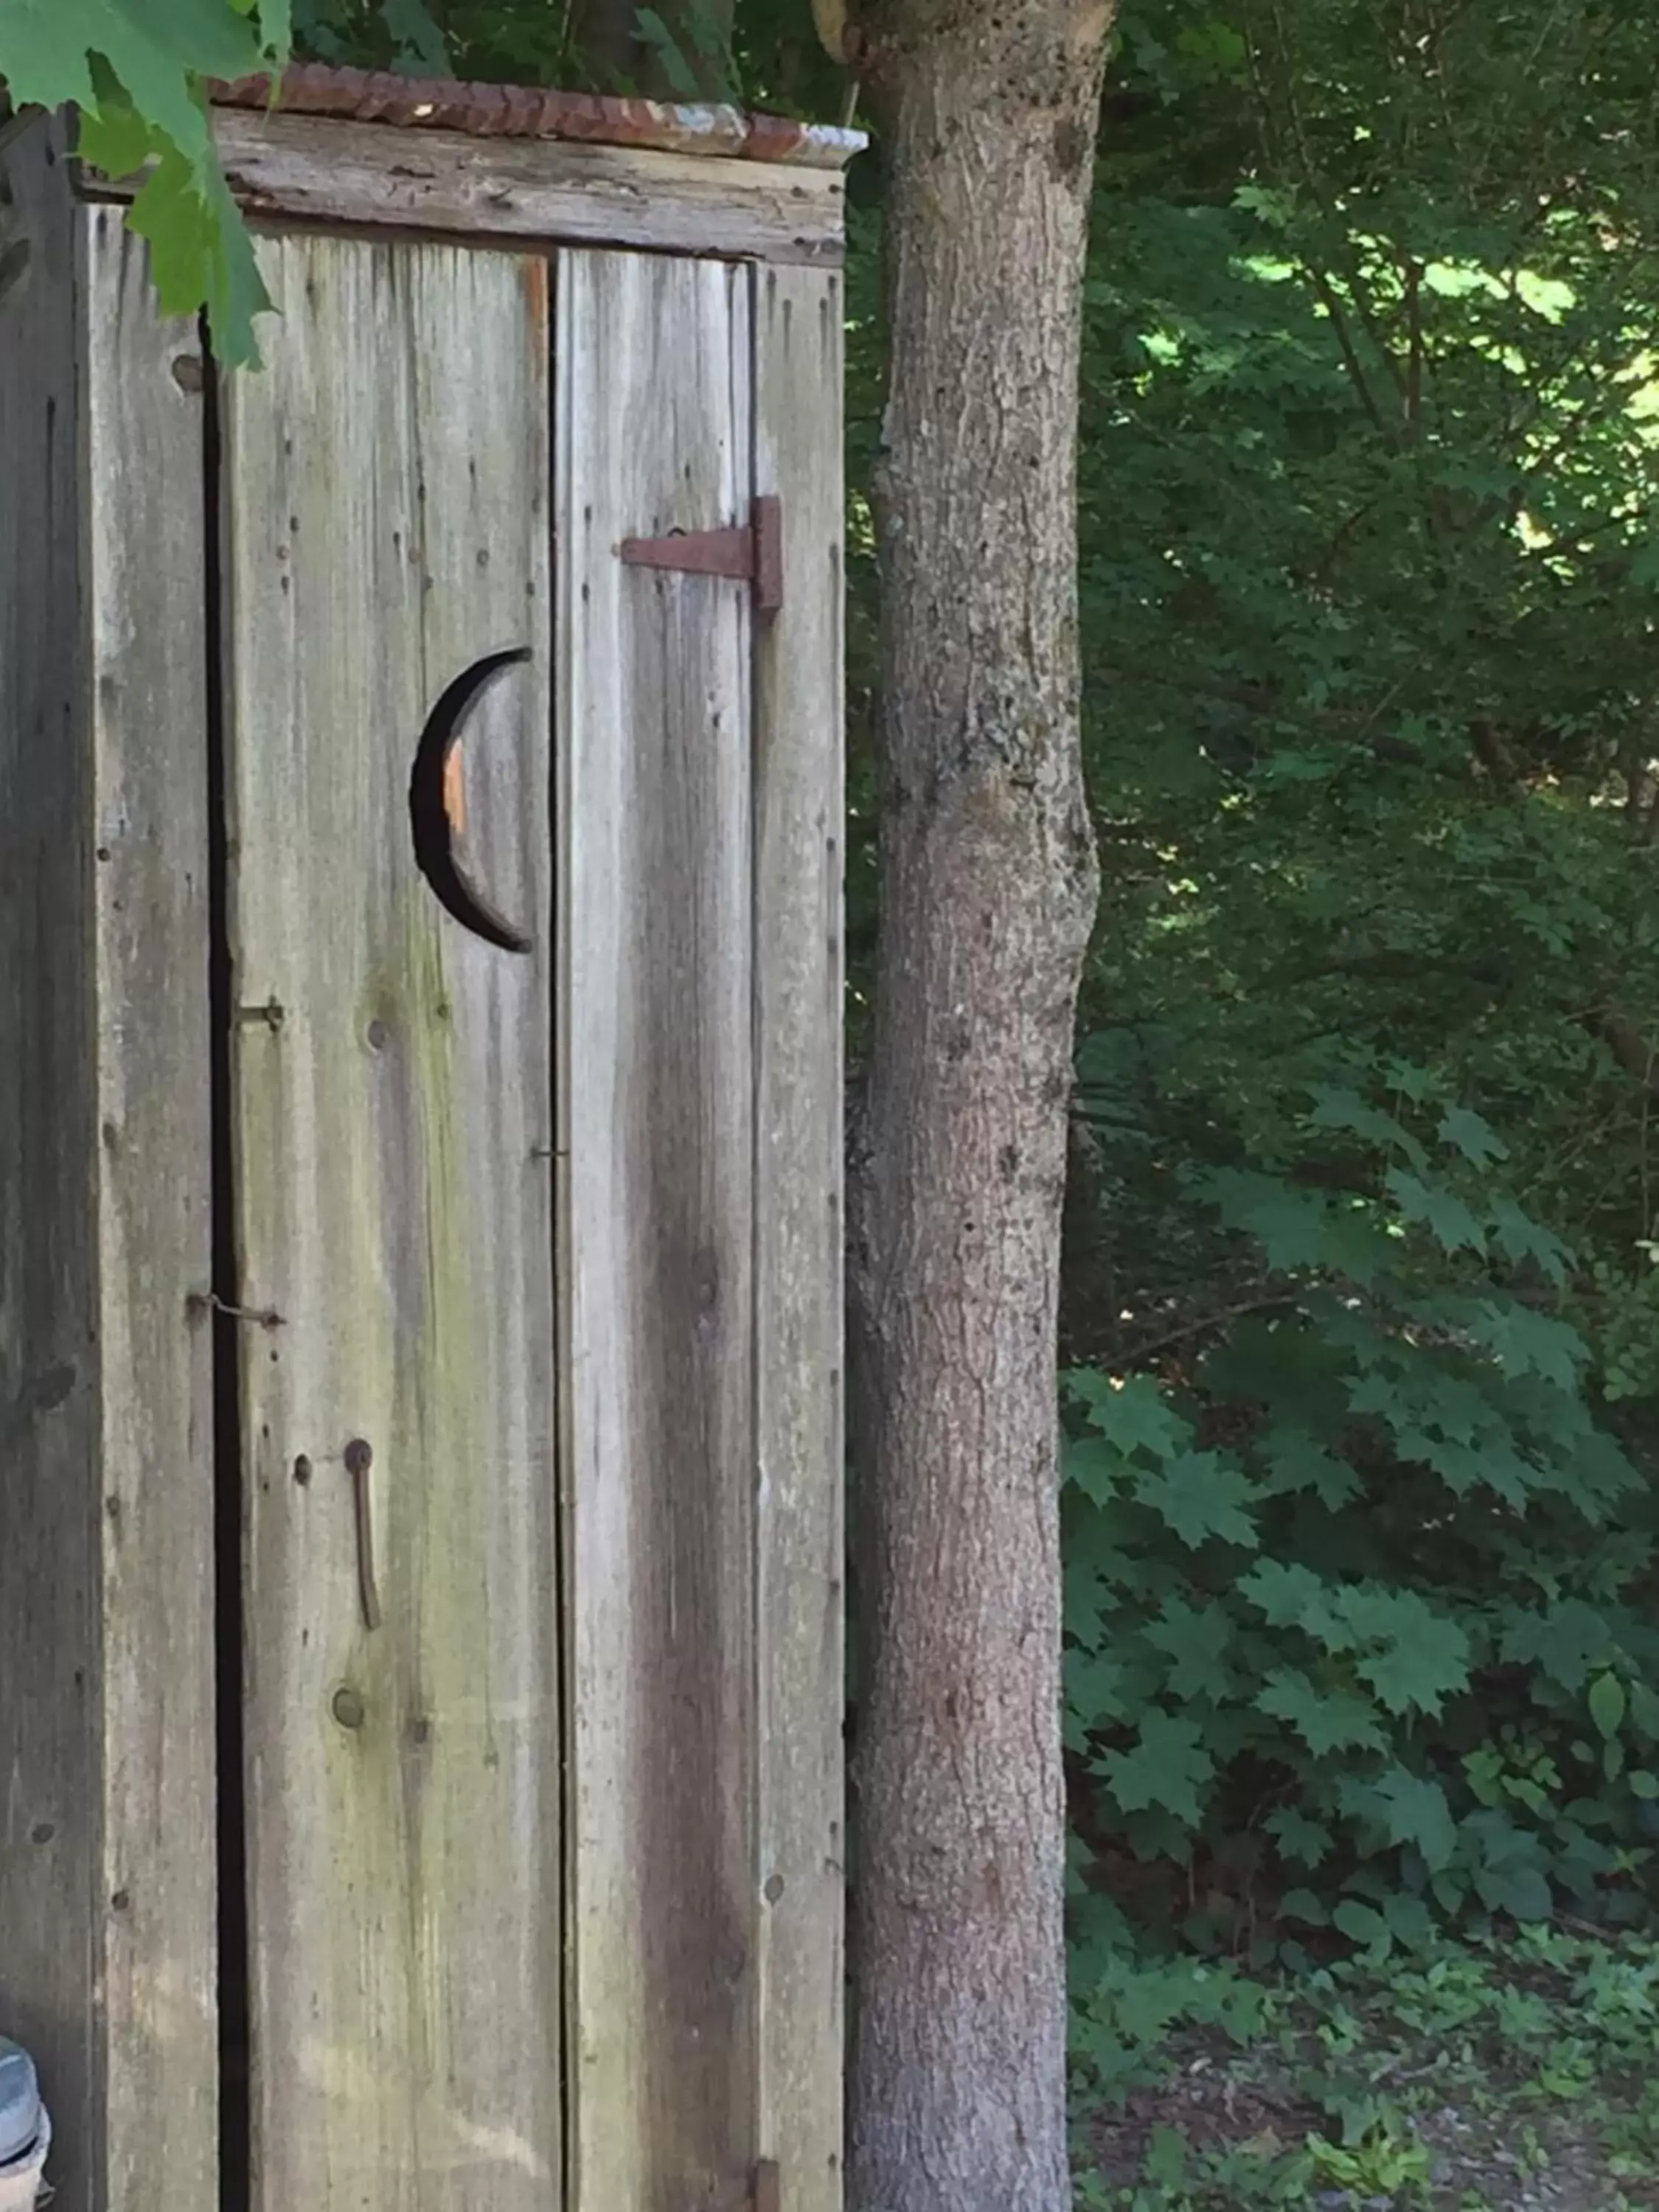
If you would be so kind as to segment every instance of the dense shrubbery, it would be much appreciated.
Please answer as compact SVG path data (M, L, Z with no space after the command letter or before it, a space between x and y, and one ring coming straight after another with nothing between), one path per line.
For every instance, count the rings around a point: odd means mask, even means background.
M1067 1476L1068 1723L1088 1833L1111 1881L1114 1850L1190 1869L1199 1879L1158 1891L1192 1939L1298 1954L1303 1934L1331 1926L1358 1940L1425 1933L1432 1914L1546 1917L1558 1895L1584 1911L1631 1909L1623 1880L1644 1867L1659 1820L1659 1627L1638 1601L1654 1571L1643 1477L1586 1404L1587 1346L1533 1294L1565 1285L1565 1256L1493 1174L1500 1142L1478 1115L1436 1096L1422 1070L1393 1068L1388 1107L1353 1090L1316 1092L1300 1125L1305 1146L1348 1142L1357 1187L1370 1155L1372 1189L1307 1190L1287 1175L1228 1168L1188 1179L1188 1201L1213 1215L1256 1279L1176 1381L1073 1373Z
M1638 131L1651 10L1475 9L1234 12L1158 0L1127 24L1120 130L1105 143L1091 279L1082 491L1090 750L1109 884L1085 1006L1066 1300L1068 1732L1074 1770L1079 1931L1158 1928L1259 1958L1425 1934L1432 1920L1641 1914L1659 1821L1659 1694L1652 1495L1659 1336L1650 1136L1659 1006L1654 624L1659 576L1659 362L1650 349L1659 203L1651 134Z

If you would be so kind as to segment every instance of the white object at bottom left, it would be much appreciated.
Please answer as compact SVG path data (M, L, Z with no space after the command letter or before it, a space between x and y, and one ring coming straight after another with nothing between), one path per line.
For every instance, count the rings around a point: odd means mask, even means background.
M34 2063L23 2047L0 2035L0 2212L30 2212L45 2197L44 2168L51 2142L51 2119L40 2098Z

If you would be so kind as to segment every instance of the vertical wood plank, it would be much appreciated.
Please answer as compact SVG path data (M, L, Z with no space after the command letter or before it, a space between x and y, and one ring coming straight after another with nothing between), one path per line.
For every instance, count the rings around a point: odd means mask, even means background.
M206 1289L210 1267L205 672L200 399L171 373L193 334L155 319L143 252L112 210L75 207L56 125L16 129L0 150L0 2016L38 2055L56 2131L52 2171L64 2201L113 2212L208 2212L216 2203L210 1334L191 1299Z
M744 520L752 484L749 274L720 264L571 250L558 263L557 417L561 952L559 1084L566 1184L561 1245L568 1381L562 1439L568 1528L573 2203L577 2212L728 2212L744 2199L755 2142L752 1116L750 605L744 584L623 567L621 538Z
M201 356L194 328L156 316L146 252L113 207L82 210L87 244L88 494L94 750L100 1187L99 1333L105 1407L102 1451L105 1990L108 2011L106 2107L112 2212L208 2212L218 2204L212 1330L203 1304L211 1271L209 817Z
M88 559L78 495L87 430L79 374L84 325L85 264L56 131L15 125L5 153L4 251L12 273L0 311L0 1455L7 1540L0 1547L0 2000L10 2027L36 2054L65 2144L52 2163L65 2185L103 2200L101 2028L94 2011L94 1980L106 1929L101 1878L99 1466L100 1379L96 1358L98 1161L92 859L93 780L82 593Z
M228 409L237 1116L244 1304L282 1316L246 1329L249 1835L256 2207L351 2205L379 2212L544 2212L560 2203L560 1735L552 1290L548 266L539 258L292 236L262 245L262 270L284 317L264 374L236 381ZM422 722L450 679L487 653L526 644L534 654L479 703L463 744L468 845L490 871L489 897L535 939L529 957L489 947L443 913L414 864L405 793ZM380 1626L363 1620L348 1444L366 1440Z
M757 1130L757 1643L760 2147L776 2164L790 2212L837 2212L842 2200L843 1895L842 889L843 805L842 284L836 273L762 267L756 273L756 489L781 497L784 533L784 605L757 637L755 708Z

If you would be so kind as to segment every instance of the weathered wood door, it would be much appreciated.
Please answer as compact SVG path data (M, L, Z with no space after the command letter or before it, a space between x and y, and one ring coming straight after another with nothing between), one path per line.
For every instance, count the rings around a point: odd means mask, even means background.
M223 444L238 1215L244 1325L246 1762L254 2201L259 2207L542 2208L560 2202L561 1735L554 1332L548 287L541 259L311 237L268 242L261 260L283 319L264 374L230 386ZM437 694L471 661L510 646L531 657L478 710L466 744L468 823L497 900L521 919L532 951L505 955L451 921L414 866L407 795L416 741Z
M790 126L659 117L700 152L638 147L639 114L602 109L618 144L494 136L518 98L464 102L483 133L289 113L246 113L220 132L275 303L262 373L219 377L199 329L160 314L145 249L49 117L0 125L0 691L17 709L0 718L0 2010L40 2062L60 2200L91 2212L840 2212L841 2115L840 180ZM485 670L444 773L444 704ZM593 129L595 112L555 94L532 127Z
M544 255L291 235L260 247L280 322L265 371L228 392L220 439L246 1530L244 1723L254 2206L414 2212L739 2212L767 2161L807 2162L790 2193L805 2212L835 2203L839 2118L823 2042L837 2016L835 1223L837 759L834 684L804 706L744 578L630 563L623 542L740 525L781 446L773 411L837 404L834 278L715 261L585 250ZM418 736L445 687L488 655L520 650L469 716L447 792L465 873L531 941L526 952L483 941L445 909L415 863L408 792ZM818 468L791 508L800 591L820 611L793 642L835 653L838 489Z

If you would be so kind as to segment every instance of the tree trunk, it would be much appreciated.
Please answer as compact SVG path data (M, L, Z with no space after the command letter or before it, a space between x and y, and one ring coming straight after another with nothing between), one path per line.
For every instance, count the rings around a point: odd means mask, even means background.
M1109 0L876 0L853 20L853 52L888 161L884 223L890 377L877 510L884 564L881 907L872 1045L854 1190L852 1302L860 1459L851 2182L857 2212L1054 2212L1067 2204L1055 1327L1074 1009L1098 884L1079 755L1074 472L1082 265Z

